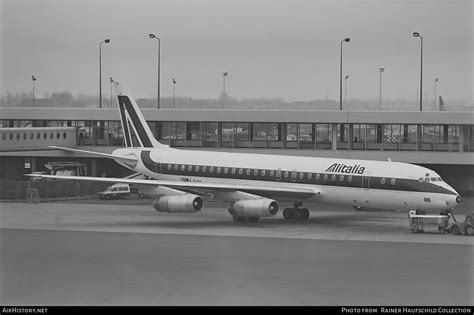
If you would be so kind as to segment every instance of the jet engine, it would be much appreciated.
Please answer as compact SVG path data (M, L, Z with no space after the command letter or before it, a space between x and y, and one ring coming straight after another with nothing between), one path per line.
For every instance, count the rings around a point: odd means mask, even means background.
M182 194L180 195L168 195L158 198L153 201L153 207L159 212L182 213L198 212L203 206L203 202L202 198L196 195L188 194Z
M267 217L275 215L278 211L279 207L278 203L274 200L264 198L259 199L245 200L241 200L231 203L228 210L232 216L238 216L261 217Z

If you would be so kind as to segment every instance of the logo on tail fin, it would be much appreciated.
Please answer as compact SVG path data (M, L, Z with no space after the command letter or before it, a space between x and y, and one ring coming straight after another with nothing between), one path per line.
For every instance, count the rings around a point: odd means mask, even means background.
M124 82L119 81L115 81L118 103L125 142L125 147L160 147L162 146L154 137L147 123L128 90Z

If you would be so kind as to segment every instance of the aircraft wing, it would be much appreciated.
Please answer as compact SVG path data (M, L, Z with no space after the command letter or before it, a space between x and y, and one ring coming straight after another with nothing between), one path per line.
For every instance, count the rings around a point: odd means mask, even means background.
M43 178L89 181L115 183L122 183L133 184L139 186L143 185L162 186L185 191L201 192L232 191L239 191L246 192L264 197L269 196L276 195L282 198L308 199L314 196L322 194L321 192L315 189L303 187L289 187L283 184L271 186L232 184L211 183L193 182L186 182L170 181L150 179L139 179L115 178L99 177L77 176L48 175L38 174L25 174L25 176Z

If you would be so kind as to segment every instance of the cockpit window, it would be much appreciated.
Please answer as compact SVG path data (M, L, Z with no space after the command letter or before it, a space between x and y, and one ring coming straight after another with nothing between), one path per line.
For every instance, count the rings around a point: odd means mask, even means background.
M429 176L428 178L427 176L425 179L425 182L429 182L430 180Z
M442 178L438 177L438 181L443 181Z
M438 179L434 177L432 177L431 180L432 182L437 181L438 181Z

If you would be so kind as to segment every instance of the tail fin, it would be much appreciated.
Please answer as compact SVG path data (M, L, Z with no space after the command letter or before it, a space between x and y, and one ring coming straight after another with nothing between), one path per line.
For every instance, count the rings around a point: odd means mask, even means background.
M150 147L161 148L168 147L159 143L154 137L147 123L138 107L125 82L116 80L114 82L117 98L118 96L118 103L125 142L125 147Z

